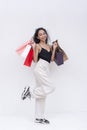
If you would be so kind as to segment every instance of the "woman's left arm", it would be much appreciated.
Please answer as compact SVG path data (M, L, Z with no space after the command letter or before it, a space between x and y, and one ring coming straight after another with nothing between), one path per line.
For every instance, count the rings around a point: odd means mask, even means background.
M55 57L55 49L52 49L52 52L51 61L54 61Z
M55 42L51 47L52 52L51 61L54 61L55 57L55 53L57 46L57 44Z

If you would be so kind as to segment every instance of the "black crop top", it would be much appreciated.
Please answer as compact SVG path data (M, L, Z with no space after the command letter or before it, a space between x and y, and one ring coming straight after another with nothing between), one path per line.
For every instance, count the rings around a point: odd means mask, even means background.
M41 48L41 50L39 54L38 55L38 61L41 57L41 59L45 60L50 63L51 59L51 57L52 53L50 49L50 51L45 50L47 49Z

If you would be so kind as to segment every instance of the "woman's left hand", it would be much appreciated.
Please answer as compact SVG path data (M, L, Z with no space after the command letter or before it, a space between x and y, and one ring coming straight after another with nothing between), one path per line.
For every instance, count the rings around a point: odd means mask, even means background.
M54 42L53 44L53 48L55 51L58 46L58 43L56 42Z

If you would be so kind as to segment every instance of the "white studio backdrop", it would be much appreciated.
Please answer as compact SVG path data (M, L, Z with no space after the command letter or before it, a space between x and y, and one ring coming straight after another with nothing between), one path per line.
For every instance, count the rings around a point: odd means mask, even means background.
M87 1L85 0L30 0L0 0L0 115L20 115L24 114L28 115L34 112L34 101L25 100L27 101L21 101L21 93L23 89L26 85L34 86L35 84L33 73L33 71L35 64L33 63L32 67L27 67L23 65L24 59L16 54L15 50L21 45L25 42L31 38L36 28L41 27L46 28L49 34L52 41L58 39L61 46L67 54L69 58L69 60L65 62L65 64L61 66L57 66L55 63L51 63L50 67L51 69L51 77L56 87L56 89L54 93L48 96L46 108L47 112L60 112L73 111L71 112L87 111L87 54L87 35L86 37L87 31L87 7L86 9Z

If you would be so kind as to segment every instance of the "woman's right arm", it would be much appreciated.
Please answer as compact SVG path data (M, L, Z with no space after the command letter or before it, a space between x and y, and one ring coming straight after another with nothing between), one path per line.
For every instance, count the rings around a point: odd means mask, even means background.
M34 43L33 42L32 48L33 46L33 61L36 62L38 61L38 57L39 49L38 44Z

